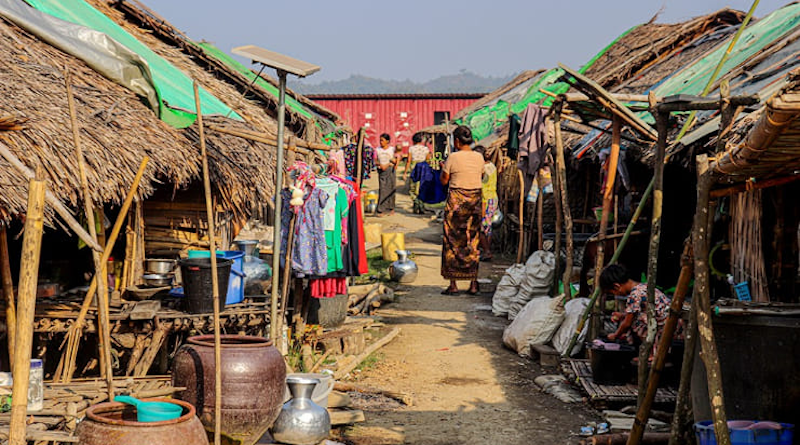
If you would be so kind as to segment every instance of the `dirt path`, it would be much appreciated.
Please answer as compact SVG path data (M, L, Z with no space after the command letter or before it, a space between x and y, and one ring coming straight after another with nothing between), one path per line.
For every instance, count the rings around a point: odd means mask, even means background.
M397 215L376 220L384 224L383 231L406 231L406 247L415 254L420 271L415 284L397 289L398 302L381 308L378 314L384 323L403 329L398 337L380 351L382 360L356 377L364 385L411 393L414 399L414 406L389 409L364 408L367 421L345 430L343 439L355 445L380 444L555 444L576 443L575 433L580 426L595 418L582 404L565 404L539 391L532 380L541 373L537 365L504 348L501 339L507 320L491 315L491 292L475 295L444 296L439 293L448 284L439 274L441 247L441 228L431 217L409 214L410 203L406 194L399 194ZM506 267L496 262L481 264L481 277L500 275Z

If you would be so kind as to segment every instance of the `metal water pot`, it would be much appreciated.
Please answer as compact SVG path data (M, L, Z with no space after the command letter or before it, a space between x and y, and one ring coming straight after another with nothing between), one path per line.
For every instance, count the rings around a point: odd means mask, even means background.
M408 258L409 251L405 250L395 250L398 256L398 260L392 263L389 267L389 275L392 280L404 284L412 283L416 279L418 272L418 268L417 264Z
M320 379L298 376L290 376L285 379L293 398L284 404L281 411L273 425L271 431L273 437L277 442L295 445L316 445L328 437L331 427L330 416L326 409L314 403L311 397L315 386L320 383Z
M500 209L498 208L491 220L491 224L492 228L496 229L502 226L504 215Z

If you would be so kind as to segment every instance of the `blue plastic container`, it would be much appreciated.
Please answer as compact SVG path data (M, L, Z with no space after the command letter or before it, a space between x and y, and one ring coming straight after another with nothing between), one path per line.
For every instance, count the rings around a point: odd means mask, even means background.
M243 271L244 259L245 253L240 251L221 251L217 250L217 258L229 259L234 261L231 269L225 303L226 305L239 303L244 300L244 283L245 275ZM208 258L211 253L207 250L188 250L188 258Z
M765 422L758 422L745 420L728 421L728 424L732 445L747 445L751 444L766 445L792 445L793 439L793 431L794 425L785 423ZM716 439L712 420L695 423L694 427L699 445L716 445Z
M751 294L749 288L749 284L746 280L733 286L736 297L741 301L752 301Z

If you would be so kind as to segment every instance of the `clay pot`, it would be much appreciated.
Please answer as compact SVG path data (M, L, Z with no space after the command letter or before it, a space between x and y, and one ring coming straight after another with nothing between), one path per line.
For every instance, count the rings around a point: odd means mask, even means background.
M283 358L271 341L263 338L250 336L221 335L222 385L221 433L246 445L255 443L275 421L283 402L286 372ZM184 391L176 393L176 397L194 405L201 421L207 430L214 431L215 383L214 335L203 335L189 338L176 354L172 366L172 380L174 386L188 388Z
M107 402L89 407L86 412L86 418L77 425L77 432L80 443L86 445L138 445L142 444L161 445L207 445L208 441L206 433L196 414L195 408L191 404L179 400L159 398L145 399L145 401L158 401L175 403L183 407L183 415L176 419L157 422L136 422L136 411L133 406L118 402Z

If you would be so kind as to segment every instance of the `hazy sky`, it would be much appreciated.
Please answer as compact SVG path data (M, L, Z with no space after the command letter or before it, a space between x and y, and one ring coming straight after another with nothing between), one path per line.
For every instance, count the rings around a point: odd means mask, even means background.
M630 27L647 21L663 7L658 22L671 23L714 11L727 6L746 11L753 0L459 0L338 0L144 0L146 4L195 40L206 39L227 52L237 45L254 44L320 65L323 69L308 79L309 83L346 78L353 73L387 79L423 81L465 69L483 75L506 75L526 69L549 68L561 61L576 68ZM789 0L762 0L755 12L758 18L786 4Z

